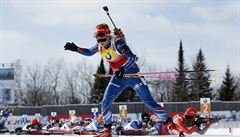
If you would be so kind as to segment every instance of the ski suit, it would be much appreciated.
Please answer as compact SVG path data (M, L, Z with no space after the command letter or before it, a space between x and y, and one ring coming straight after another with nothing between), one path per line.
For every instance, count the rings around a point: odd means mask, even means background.
M145 129L142 128L142 122L138 120L134 120L132 121L123 127L121 129L118 134L125 135L144 135L146 134Z
M6 109L2 110L2 114L0 116L0 130L5 128L5 125L4 127L6 120L7 122L8 117L10 113L11 112L7 109L9 108L4 108Z
M194 121L189 121L185 118L184 117L184 116L175 115L173 118L173 121L174 123L178 128L180 130L187 134L193 134L191 133L196 132L200 134L204 134L208 129L210 127L210 123L209 122L204 125L206 126L202 129L200 129L196 124L195 126Z
M158 123L154 125L155 126L151 128L151 134L154 135L179 135L181 132L176 126L174 123L162 124L163 123Z
M124 88L128 87L132 87L138 94L140 98L146 106L147 105L150 109L150 110L154 111L158 117L164 121L168 120L168 115L162 106L161 106L154 101L151 95L148 87L144 79L142 78L124 78L116 79L115 77L111 77L111 79L104 93L104 96L102 102L102 114L104 122L104 124L109 125L111 125L112 114L110 110L112 102L120 95ZM95 53L99 52L103 59L109 63L111 68L112 68L113 72L115 72L120 68L124 68L125 71L124 74L128 74L137 73L140 71L139 68L136 63L137 58L128 47L124 39L120 39L115 37L116 36L111 35L111 39L110 37L109 43L104 46L101 45L97 43L94 47L88 49L86 48L78 48L77 52L83 55L88 56L94 55Z

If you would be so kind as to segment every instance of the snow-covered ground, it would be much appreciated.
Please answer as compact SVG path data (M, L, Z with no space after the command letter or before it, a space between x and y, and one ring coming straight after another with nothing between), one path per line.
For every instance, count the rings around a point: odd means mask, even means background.
M210 128L205 134L204 136L238 136L240 137L240 128Z
M240 134L239 136L235 136L227 135L228 136L224 135L213 135L215 136L211 135L188 135L185 137L240 137ZM119 136L120 137L177 137L174 135L162 135L160 136ZM32 135L1 135L1 137L31 137ZM67 137L78 136L80 135L51 135L51 137L60 137L58 136ZM35 135L33 136L39 137L37 136L42 137L50 137L49 135ZM83 135L85 136L79 136L81 137L93 137L93 135ZM117 136L113 136L113 137L117 137Z
M240 137L240 128L211 128L204 134L206 135L201 135L195 134L191 135L187 135L187 137ZM32 136L39 137L37 136L42 137L58 137L60 136L65 137L80 136L78 135L73 135L75 134L67 135L21 135L7 134L3 134L5 135L0 135L2 137L26 137L24 136L28 137ZM176 137L176 135L160 135L158 136L153 136L156 137ZM93 135L81 135L81 137L93 137ZM152 137L150 136L131 136L134 137ZM132 137L130 136L118 136L121 137Z

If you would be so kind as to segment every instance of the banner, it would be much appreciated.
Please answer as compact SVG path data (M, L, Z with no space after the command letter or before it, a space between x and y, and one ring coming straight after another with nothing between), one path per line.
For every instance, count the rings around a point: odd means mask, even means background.
M211 103L210 98L200 98L200 111L202 116L207 117L208 117L211 112Z
M97 119L99 114L98 109L99 108L91 108L91 111L92 119Z
M0 68L0 104L10 104L14 103L14 92L15 86L14 73L14 71L15 73L14 68Z
M127 116L127 105L119 105L119 114L121 118L126 118Z

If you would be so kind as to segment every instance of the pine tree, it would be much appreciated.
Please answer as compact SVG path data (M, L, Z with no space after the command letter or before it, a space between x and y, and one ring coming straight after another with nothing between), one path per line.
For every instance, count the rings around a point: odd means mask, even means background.
M100 103L102 101L104 92L107 86L109 80L108 78L104 78L96 77L94 81L94 85L92 90L91 93L90 103ZM98 67L97 72L97 74L105 74L106 72L104 65L104 63L103 59L101 59L100 64Z
M236 77L236 85L237 87L235 93L236 97L235 95L234 100L239 101L240 101L240 74L236 75L235 79Z
M182 41L181 39L178 53L178 65L177 69L179 73L177 77L177 79L175 83L174 81L173 90L172 101L186 101L190 100L188 98L187 85L188 87L188 81L184 80L186 79L186 73L183 72L187 70L187 68L185 64L184 55L184 51L182 45Z
M203 54L201 49L200 49L195 62L193 64L193 70L195 71L194 73L190 73L190 79L192 79L190 83L190 100L197 101L199 101L200 98L207 97L211 98L211 94L212 88L210 86L210 74L207 70L207 67L205 63L205 58Z
M219 95L219 99L223 101L233 101L236 94L235 95L236 88L237 90L237 85L233 76L230 71L230 69L229 64L226 69L224 80L223 80L219 90L218 89Z

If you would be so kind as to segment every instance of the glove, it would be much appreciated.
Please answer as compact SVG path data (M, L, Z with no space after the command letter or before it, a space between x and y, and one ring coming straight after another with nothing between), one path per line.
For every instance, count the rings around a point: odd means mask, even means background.
M185 137L186 136L182 131L179 135L179 137Z
M171 122L172 124L172 120L169 116L168 119L164 122L162 123L165 124L170 123Z
M31 130L32 128L32 126L31 125L27 125L26 128L27 130Z
M78 47L72 42L73 43L67 42L64 47L65 50L77 51Z
M113 29L114 35L115 35L120 38L124 38L124 35L121 29L115 28Z
M115 78L118 79L123 78L124 74L124 70L125 71L123 67L120 67L118 71L115 72Z
M203 122L203 121L199 119L194 122L194 124L198 127L200 127Z

